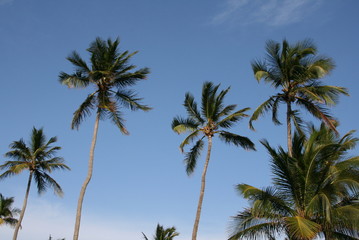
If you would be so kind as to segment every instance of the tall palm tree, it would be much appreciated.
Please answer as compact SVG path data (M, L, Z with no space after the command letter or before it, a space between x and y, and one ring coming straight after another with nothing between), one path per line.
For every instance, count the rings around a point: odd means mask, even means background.
M118 48L120 42L118 38L113 42L110 38L106 41L96 37L96 40L92 42L87 50L90 54L90 67L75 51L67 58L76 68L74 74L69 74L61 72L59 76L59 82L71 88L83 88L91 85L95 87L95 91L88 95L86 99L74 113L71 126L72 129L78 129L83 120L90 115L92 110L96 110L96 117L90 151L87 176L82 186L78 202L74 235L73 239L77 240L79 235L82 205L86 189L92 176L93 169L94 153L96 142L99 123L99 120L109 118L120 130L124 134L129 134L124 125L124 121L120 108L129 108L132 110L139 110L149 111L149 107L140 103L142 99L137 97L134 91L125 89L141 80L145 79L149 73L149 68L144 68L134 71L136 66L129 63L131 57L138 52L129 53L128 51L120 52Z
M274 88L282 90L280 92L272 96L258 107L254 112L250 119L250 127L253 129L252 121L256 120L267 111L272 111L272 119L275 124L281 124L277 117L278 107L280 103L286 104L287 143L289 154L292 155L292 122L300 132L302 121L299 115L299 111L293 109L293 103L305 109L316 118L320 119L332 129L336 132L335 121L328 111L327 106L336 104L338 99L338 95L343 94L348 95L347 90L342 87L323 85L320 79L327 75L334 67L333 59L325 57L318 56L316 46L309 40L300 41L293 45L291 45L284 39L281 45L273 41L266 42L266 50L267 54L264 61L259 60L252 62L252 67L255 77L259 82L262 78L266 82L270 83Z
M178 231L177 233L175 227L167 228L166 229L161 225L157 224L156 231L155 236L154 234L153 240L173 240L174 238L175 237L179 235ZM149 240L145 234L143 233L142 233L144 237L145 240Z
M234 217L233 230L230 239L256 239L263 237L274 240L277 234L284 234L289 240L309 240L318 237L332 240L359 239L359 156L353 157L347 157L348 150L354 147L359 139L353 137L351 132L340 138L322 124L319 131L312 127L308 139L296 133L293 139L293 153L292 157L282 148L274 149L265 141L261 142L267 149L271 157L273 180L273 186L262 190L246 184L239 184L236 189L244 198L250 200L250 206Z
M13 197L7 198L0 194L0 226L4 224L6 224L15 227L15 226L18 221L15 217L16 215L20 213L20 209L16 208L13 208L12 205L14 201L14 199Z
M63 192L60 186L49 174L56 170L69 170L70 168L64 164L64 160L60 157L55 156L56 152L62 148L58 146L53 146L51 145L57 141L57 137L52 137L47 141L42 128L40 129L32 128L31 139L27 145L22 138L18 141L14 141L10 146L12 150L6 153L5 156L12 159L11 161L6 161L4 164L0 165L0 169L2 170L6 169L6 171L0 175L0 180L15 175L19 174L26 170L29 171L29 176L24 200L22 209L20 213L19 219L15 227L13 238L13 240L17 239L18 232L25 213L32 180L34 180L37 186L38 193L40 194L46 191L48 187L52 187L56 195L62 196Z
M197 164L197 161L204 144L204 139L206 138L208 142L207 154L201 179L201 186L198 204L197 211L192 234L192 240L196 240L201 211L205 188L207 168L209 163L212 146L212 138L218 134L219 138L225 142L236 146L240 146L245 149L255 149L254 145L250 139L224 130L222 129L228 129L244 117L248 116L244 113L250 108L245 108L235 112L236 105L232 105L224 106L223 101L230 88L221 91L217 94L219 85L214 86L212 82L204 82L202 90L202 94L201 111L198 110L197 105L193 97L190 93L186 93L185 97L184 106L188 114L188 118L175 117L172 123L172 129L179 134L189 132L189 134L180 145L180 149L183 153L183 148L198 138L199 138L190 150L185 156L186 171L188 175L192 174Z

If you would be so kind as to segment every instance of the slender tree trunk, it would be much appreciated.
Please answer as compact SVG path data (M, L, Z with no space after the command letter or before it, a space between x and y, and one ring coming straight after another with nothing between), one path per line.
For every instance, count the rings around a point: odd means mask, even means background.
M287 138L288 154L291 158L292 156L292 150L293 152L292 145L292 135L291 118L292 111L291 106L291 102L288 102L287 105Z
M206 180L206 174L210 158L211 151L212 145L212 136L209 136L208 139L208 147L206 160L202 174L201 180L201 184L200 195L199 197L197 210L196 214L196 218L194 224L192 235L192 240L196 240L197 236L198 229L200 218L202 206L202 202L203 202L205 188Z
M24 215L26 209L27 203L28 198L31 184L33 173L31 169L30 172L30 173L27 186L26 192L24 200L22 209L20 214L19 219L15 227L13 238L13 240L17 240L18 232L21 226L21 225Z
M78 202L77 209L75 226L73 240L78 240L79 234L80 225L82 208L83 201L86 189L90 181L92 176L93 170L94 153L97 137L99 122L99 115L97 112L92 140L91 144L90 153L88 164L88 171L87 176L82 186L79 197Z

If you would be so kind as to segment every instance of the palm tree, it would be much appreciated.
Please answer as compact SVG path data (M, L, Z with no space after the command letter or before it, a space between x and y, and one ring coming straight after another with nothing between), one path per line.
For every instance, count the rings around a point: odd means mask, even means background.
M110 38L106 41L96 37L96 40L92 42L87 50L90 54L90 59L91 67L74 51L67 59L76 67L75 72L72 74L61 72L59 76L59 82L71 88L83 88L90 85L95 87L95 91L91 93L74 113L71 126L72 129L78 129L83 120L90 115L92 110L96 110L96 117L93 135L91 145L87 176L82 186L78 202L74 235L73 239L77 240L79 235L82 205L86 189L92 176L93 169L94 153L96 142L99 123L99 120L109 118L120 130L124 134L129 134L124 125L124 120L121 115L120 107L127 108L134 110L140 109L146 111L151 110L148 106L140 104L141 99L136 96L135 92L126 89L126 87L131 86L141 80L145 79L149 73L149 68L143 68L135 71L131 71L137 67L128 63L130 58L138 52L129 53L128 51L120 52L118 48L120 42L118 38L113 42Z
M250 119L250 128L254 129L252 123L267 111L272 111L272 119L275 124L281 124L277 117L278 106L281 102L287 105L286 115L287 133L287 142L289 154L292 155L292 122L300 132L302 123L298 110L292 110L293 103L307 110L310 114L319 119L329 126L332 130L336 131L334 118L328 112L327 106L336 104L338 99L338 94L343 94L348 95L347 90L342 87L323 85L320 79L327 75L334 67L333 59L325 57L318 56L316 46L309 40L300 41L294 45L290 45L286 40L283 40L281 48L279 43L272 41L268 41L266 45L266 50L267 54L264 61L256 61L252 62L252 67L255 77L259 82L262 78L266 82L270 83L274 88L282 90L280 92L272 96L257 108Z
M6 224L14 227L18 221L14 216L20 213L20 210L17 208L13 208L12 205L14 201L14 197L6 198L1 194L0 195L0 226L4 224Z
M21 138L19 141L15 141L9 146L12 150L6 153L5 156L12 159L11 161L7 161L2 165L0 165L0 169L2 170L6 169L6 171L0 175L0 180L11 176L20 174L25 170L29 170L29 176L24 200L22 209L20 213L19 219L15 227L13 238L13 240L17 239L18 232L25 213L32 180L34 180L37 186L38 193L40 194L46 191L48 187L52 187L56 195L62 196L63 192L60 186L49 174L56 170L69 170L70 168L64 164L64 160L60 157L55 156L56 152L62 148L60 147L51 145L57 141L57 137L52 137L47 141L42 128L40 129L32 128L31 139L28 145Z
M224 106L223 100L230 88L223 90L218 94L217 93L219 85L214 86L212 82L204 82L202 90L202 94L201 113L198 109L194 98L190 93L186 93L185 97L184 106L188 114L188 118L175 117L172 123L172 129L178 134L186 132L190 133L180 145L180 149L183 153L183 148L198 138L199 138L190 150L185 156L186 171L188 175L192 174L197 164L197 161L204 144L204 139L207 138L208 144L207 155L201 179L201 186L198 204L197 211L192 234L192 240L196 240L202 205L204 195L206 174L210 158L212 146L212 139L217 133L220 139L227 143L236 145L246 149L250 149L254 150L254 144L246 137L242 136L223 130L232 127L233 125L244 117L248 116L244 113L250 108L245 108L233 113L237 105L232 105Z
M162 226L158 224L157 225L156 230L156 234L154 235L153 240L174 240L172 239L180 234L177 232L175 227L167 228L166 229ZM144 233L142 233L144 237L145 240L149 240L147 237Z
M273 186L262 190L246 184L239 184L236 189L244 198L250 200L250 206L234 217L233 228L230 240L243 239L257 239L262 236L273 240L277 234L284 234L289 240L309 240L318 237L341 240L359 238L359 156L353 157L347 157L347 152L354 147L358 139L353 137L351 132L340 138L322 124L319 130L312 127L308 139L297 133L293 137L293 153L292 157L282 148L274 149L265 141L261 142L267 149L271 157L273 180Z

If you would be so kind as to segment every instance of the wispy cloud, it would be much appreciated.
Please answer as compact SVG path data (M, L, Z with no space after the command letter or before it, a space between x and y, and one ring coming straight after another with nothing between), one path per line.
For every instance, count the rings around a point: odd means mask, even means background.
M0 0L0 6L3 5L10 3L11 3L15 0Z
M281 26L290 24L301 21L303 19L314 10L322 4L322 0L315 1L309 0L250 0L226 0L223 10L213 17L211 23L215 25L226 23L233 23L242 25L246 25L258 23L265 24L271 26Z

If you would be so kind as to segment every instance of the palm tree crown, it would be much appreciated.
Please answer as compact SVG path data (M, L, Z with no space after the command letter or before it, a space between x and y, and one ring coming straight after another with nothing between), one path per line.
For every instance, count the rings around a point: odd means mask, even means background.
M215 86L210 81L203 84L202 94L201 111L199 111L193 96L190 93L186 93L185 97L184 106L187 112L188 116L187 118L175 117L172 123L172 129L179 134L186 132L191 132L180 145L180 149L183 153L185 146L198 139L190 151L186 154L185 161L187 174L192 174L197 164L197 160L204 145L203 139L206 137L212 137L217 134L224 141L244 148L245 149L254 149L254 144L246 137L242 136L223 130L230 128L244 117L249 117L244 113L250 109L248 107L235 112L236 105L232 105L224 106L223 101L230 88L223 90L217 95L217 92L220 85Z
M176 232L176 228L174 227L169 228L165 228L161 225L157 224L156 231L155 235L153 236L153 240L173 240L174 238L175 237L179 235L179 234L180 233ZM145 240L149 240L147 236L143 233L142 233L144 237Z
M336 104L340 94L348 95L347 90L342 87L323 85L320 79L327 75L334 67L333 59L325 57L318 56L316 46L309 40L300 41L294 45L290 45L286 40L283 40L282 45L273 41L268 41L266 45L266 50L267 54L264 61L256 61L252 62L252 67L255 77L259 82L262 78L266 82L270 83L274 88L278 88L282 91L272 96L255 110L250 120L250 127L254 129L252 123L267 111L272 111L272 119L275 124L281 124L277 117L278 107L281 102L287 104L287 140L289 152L291 153L291 139L292 135L291 122L295 125L298 131L301 131L302 121L299 115L299 110L292 110L292 103L304 108L313 116L321 120L334 131L336 131L334 118L329 113L327 106Z
M73 118L71 128L78 128L81 123L91 112L91 110L96 109L97 113L101 119L109 118L117 125L123 134L129 134L124 125L124 121L121 115L119 105L134 110L140 109L146 111L151 109L148 106L140 104L141 98L137 97L134 91L125 89L126 87L131 86L141 80L145 79L149 73L149 68L144 68L131 72L136 66L129 63L130 58L138 52L129 53L128 51L120 52L118 48L120 42L117 38L114 42L109 38L106 42L100 38L96 38L95 42L92 42L87 50L90 54L91 68L87 65L86 61L81 58L79 54L75 51L67 58L75 67L75 72L72 74L68 74L62 71L59 75L59 82L71 88L83 88L91 85L95 86L95 91L89 95L75 112Z
M208 147L206 159L202 173L200 195L199 197L197 211L192 234L192 240L196 240L205 188L207 168L209 163L212 146L212 137L218 134L220 139L228 143L243 147L245 149L255 149L253 144L249 138L223 130L231 127L242 118L248 116L244 113L250 108L245 108L235 112L236 105L231 105L225 106L223 103L224 98L230 89L228 88L217 93L219 85L214 86L212 82L204 82L202 90L202 94L201 111L199 111L193 97L190 93L186 93L185 97L184 106L188 114L188 118L175 117L172 123L172 128L175 132L180 133L188 132L190 133L179 146L182 152L184 147L197 139L194 145L186 155L185 160L187 174L192 174L197 164L197 160L200 154L204 144L204 139L207 138L208 143Z
M61 147L51 145L57 141L57 137L52 137L47 141L42 128L40 129L32 128L31 139L28 145L22 139L13 142L10 146L12 150L6 153L5 156L14 160L6 161L4 164L0 165L0 169L2 170L6 169L6 171L0 175L0 180L8 177L22 173L24 171L29 171L29 176L23 206L20 215L19 220L16 225L14 233L13 240L17 239L18 232L26 209L31 183L33 179L37 186L38 193L40 194L46 191L48 187L52 188L57 195L62 196L63 192L60 186L49 174L56 170L69 170L70 168L64 164L63 158L55 156L57 152Z
M271 239L275 239L276 234L285 234L289 240L307 240L322 236L326 239L357 239L359 235L359 223L358 219L359 213L359 157L347 157L347 152L354 147L358 139L353 137L351 132L340 138L335 135L323 124L320 129L311 128L309 138L305 139L303 135L295 134L293 141L293 154L292 158L284 148L274 149L265 141L261 142L267 149L271 157L271 161L274 186L266 188L262 190L246 184L239 184L236 189L244 198L250 200L250 207L239 213L234 219L231 240L240 239L257 239L262 236Z
M12 205L14 201L14 199L13 197L7 198L0 194L0 226L4 224L6 224L14 227L18 221L15 217L16 215L20 213L20 209L16 208L13 208Z

